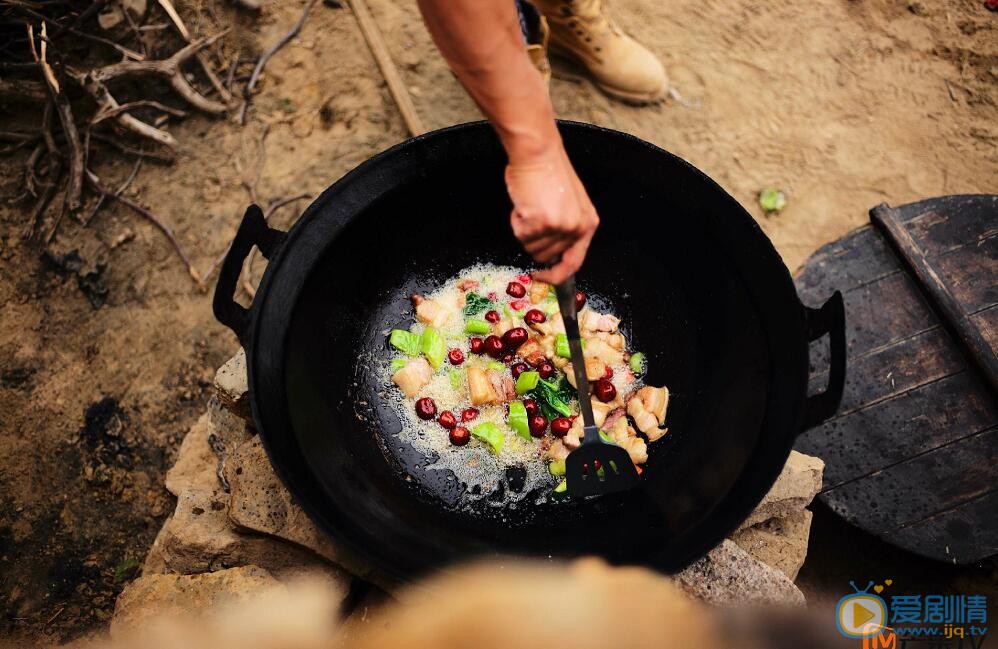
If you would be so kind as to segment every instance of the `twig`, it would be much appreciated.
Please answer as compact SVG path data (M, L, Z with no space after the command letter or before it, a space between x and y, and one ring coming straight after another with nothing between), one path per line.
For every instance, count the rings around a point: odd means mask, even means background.
M93 139L112 146L123 153L156 161L165 164L171 164L175 161L173 155L154 151L146 151L143 149L136 149L123 144L116 139L108 137L98 133L93 133L91 136Z
M125 56L134 60L140 61L145 60L145 55L130 49L107 39L71 28L68 28L68 32L81 38L103 44L111 47L115 49Z
M141 34L138 30L138 26L132 16L125 4L122 0L117 0L118 7L141 49L144 58L148 54L148 50Z
M397 69L375 20L367 7L366 0L350 0L350 5L361 29L363 35L380 68L391 93L400 112L407 129L413 137L427 132L416 110L407 87Z
M80 207L83 181L83 153L73 115L69 102L63 93L46 59L47 39L47 30L46 23L42 22L41 33L40 55L36 52L32 27L27 27L31 53L42 70L52 100L55 104L69 150L69 176L66 199L69 211L75 216Z
M259 58L247 84L244 89L244 100L239 110L239 122L244 125L247 111L254 90L261 74L268 61L299 33L312 8L318 0L307 0L300 16L292 28L266 51Z
M223 86L211 67L207 60L202 53L198 50L196 57L210 83L219 94L224 103L228 103L232 101L232 97L228 90ZM189 31L170 0L158 0L158 2L167 14L173 24L183 39L189 43L193 41Z
M42 192L35 204L30 215L29 224L22 236L27 239L33 237L40 217L49 203L55 192L61 170L61 162L56 158L51 158L52 162L52 167L50 171L50 181Z
M56 38L62 34L62 32L68 29L75 29L101 11L109 0L96 0L82 12L67 26L57 26L57 29L52 33L52 38Z
M125 196L116 194L100 184L99 179L90 171L86 169L86 177L89 185L97 192L122 203L150 222L162 231L186 266L188 272L199 288L204 291L204 283L190 261L174 234L172 229L151 211L135 202Z
M33 196L38 196L37 188L39 184L35 172L35 168L41 155L45 151L45 147L43 143L39 143L32 151L25 162L24 177L24 184L27 191Z
M142 161L142 157L137 157L130 174L126 179L114 192L115 197L121 196L134 180L141 166ZM88 217L83 222L84 227L88 226L102 206L107 196L100 194Z
M183 110L174 108L153 100L140 100L119 105L114 108L103 109L99 109L95 115L90 120L90 125L95 125L105 120L131 110L146 107L158 110L180 118L186 117L187 113Z

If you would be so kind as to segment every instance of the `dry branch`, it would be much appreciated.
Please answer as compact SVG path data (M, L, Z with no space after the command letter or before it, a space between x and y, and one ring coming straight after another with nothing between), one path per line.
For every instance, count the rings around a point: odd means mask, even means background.
M201 290L205 288L204 283L177 239L171 227L167 225L156 215L146 208L126 197L110 190L102 185L96 175L87 169L86 174L87 181L93 190L106 197L120 202L125 205L150 222L163 232L187 268L189 274Z
M209 81L222 98L223 102L228 103L232 101L232 97L229 91L221 82L204 56L202 52L198 51L196 57L204 72ZM191 35L185 24L177 12L170 0L158 0L158 2L167 14L173 24L182 38L189 43L191 42Z
M285 34L265 52L261 55L254 68L248 83L244 89L244 101L240 107L239 120L240 124L245 124L246 115L253 91L266 64L273 56L299 33L312 8L318 0L308 0L305 5L299 18L289 31Z

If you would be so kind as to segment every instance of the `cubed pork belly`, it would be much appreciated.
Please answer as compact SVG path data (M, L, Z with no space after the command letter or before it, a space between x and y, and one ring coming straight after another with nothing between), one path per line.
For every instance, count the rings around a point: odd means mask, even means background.
M516 398L515 385L510 375L489 368L485 373L491 383L496 396L496 403L502 403L507 402Z
M397 384L406 397L413 397L431 380L433 373L432 367L424 357L419 357L410 360L400 369L392 375L393 382Z
M615 366L623 363L623 356L622 352L612 347L607 343L597 338L587 338L583 351L585 357L598 359L607 365Z
M476 289L480 284L478 280L470 279L463 279L458 282L457 287L461 292L467 292Z
M654 442L666 434L667 430L660 428L664 423L669 399L668 389L664 387L645 386L640 389L627 401L627 413L633 418L638 429L648 437L649 441Z
M439 328L443 327L451 317L453 311L449 309L435 300L423 298L416 306L416 316L419 321L428 326Z
M529 299L532 304L537 304L543 301L548 295L550 291L550 285L546 283L535 280L532 281L529 292Z
M589 381L595 381L605 376L606 368L606 364L597 358L588 357L584 359L586 376ZM568 363L565 367L566 376L569 382L572 386L577 388L572 363Z
M471 367L467 371L467 378L469 393L469 397L472 405L483 405L497 402L497 395L490 379L485 370Z
M531 337L517 350L517 354L533 367L536 367L546 360L545 352L538 338Z
M619 327L620 319L611 314L602 314L591 309L584 309L579 315L579 320L580 330L584 336L590 336L598 332L611 333L615 333Z

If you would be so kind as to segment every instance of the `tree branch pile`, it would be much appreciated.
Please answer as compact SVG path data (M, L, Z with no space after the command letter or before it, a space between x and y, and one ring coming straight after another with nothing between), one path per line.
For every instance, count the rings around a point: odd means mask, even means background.
M169 0L159 0L147 11L143 0L0 0L0 100L39 104L41 119L36 131L0 130L0 155L30 150L25 162L22 201L32 206L23 236L50 242L66 213L85 226L106 202L118 201L162 230L198 285L202 280L167 224L153 212L122 194L139 169L137 164L126 185L112 191L93 170L98 151L105 149L117 155L168 163L173 161L179 142L163 127L169 119L184 117L190 109L219 117L234 108L232 93L217 76L214 61L225 67L219 52L208 53L226 31L195 39ZM46 222L52 224L44 234L40 226ZM135 96L137 91L155 96Z

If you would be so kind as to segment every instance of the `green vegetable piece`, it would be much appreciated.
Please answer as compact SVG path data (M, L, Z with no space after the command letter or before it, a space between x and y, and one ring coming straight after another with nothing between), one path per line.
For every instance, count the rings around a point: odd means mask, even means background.
M471 334L488 334L491 330L491 326L487 321L478 319L470 319L466 321L465 332Z
M548 317L552 316L560 311L560 308L556 300L546 299L541 305L543 311Z
M570 349L566 334L559 333L556 336L555 352L557 356L565 358L571 358Z
M489 307L490 303L489 299L474 292L469 292L466 297L465 306L463 311L466 316L473 316L479 313Z
M559 385L543 379L539 379L534 393L538 398L543 410L545 405L558 414L567 417L572 415L572 411L567 399L561 398Z
M524 405L522 401L511 401L509 404L509 414L506 422L522 439L531 440L531 435L529 430L527 413Z
M400 370L404 368L407 363L407 361L403 359L393 359L390 365L391 373L393 374Z
M447 373L451 388L456 391L461 389L462 385L462 378L461 371L456 369L450 369Z
M520 374L515 385L517 394L521 395L531 391L536 387L540 379L538 371L525 371Z
M780 190L774 187L767 187L760 192L759 197L759 204L762 209L767 212L777 213L781 211L786 207L787 201L785 194Z
M599 430L599 434L603 442L610 444L617 445L617 443L611 438L602 430Z
M506 365L498 361L491 360L487 362L487 367L490 369L501 371L506 369Z
M548 468L551 474L555 476L564 476L566 472L566 464L564 460L555 460L550 463Z
M554 493L565 493L567 490L567 480L563 480L553 489Z
M408 331L397 329L392 329L389 340L390 344L408 356L416 356L420 354L420 336Z
M435 370L440 368L443 363L447 350L445 340L438 330L431 328L426 328L423 332L420 338L420 349L422 353L427 359Z
M502 431L496 424L489 422L485 422L472 428L470 432L472 436L488 445L493 453L497 455L501 453L505 441L505 437Z
M640 352L636 352L631 354L629 362L629 367L637 376L645 373L647 369L647 361L644 353Z

